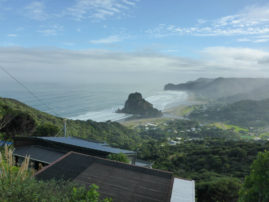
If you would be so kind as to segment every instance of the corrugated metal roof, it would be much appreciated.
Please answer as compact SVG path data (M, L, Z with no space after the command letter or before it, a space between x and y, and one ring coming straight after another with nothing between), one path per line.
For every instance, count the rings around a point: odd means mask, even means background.
M195 202L195 183L194 181L186 180L175 178L174 179L173 189L172 191L171 202Z
M77 138L71 137L37 137L44 140L46 140L61 143L71 145L89 149L92 149L106 152L110 153L114 153L119 154L117 153L132 154L136 154L136 152L128 150L126 150L115 148L109 146L105 143L98 143L85 140Z
M13 153L14 156L25 157L28 155L30 156L30 159L36 161L44 163L49 164L53 162L64 155L66 153L56 151L51 149L52 148L47 148L42 146L32 145L33 146L29 146L17 147Z

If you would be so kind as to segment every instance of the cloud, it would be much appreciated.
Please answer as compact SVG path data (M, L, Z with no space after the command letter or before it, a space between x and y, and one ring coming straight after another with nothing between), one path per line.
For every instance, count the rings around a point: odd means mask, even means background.
M30 3L23 6L23 8L18 11L14 8L1 6L0 10L2 11L5 10L5 12L10 12L10 10L14 10L11 12L16 12L20 15L37 21L45 21L49 19L57 19L70 17L71 15L72 19L79 20L90 19L94 21L106 20L111 17L117 17L128 16L129 9L136 6L136 4L141 0L72 0L67 4L71 6L66 6L66 4L62 4L60 8L49 2L45 1L39 1L35 0ZM0 5L8 2L7 0L0 0ZM0 19L2 19L5 15L2 13L0 13Z
M264 43L269 41L269 39L267 38L240 38L236 40L239 42L245 42L260 43Z
M14 34L13 33L6 35L9 37L14 37L12 38L17 37L17 34Z
M209 47L201 51L200 59L196 59L173 56L169 56L161 53L139 52L117 52L105 50L98 50L94 49L77 51L73 50L59 49L31 48L11 47L2 47L0 50L0 57L1 65L11 71L14 75L20 79L28 81L44 81L48 82L55 81L82 82L101 82L105 81L124 82L141 82L145 83L153 81L159 84L170 82L179 82L179 80L185 80L194 79L200 77L264 77L269 74L268 62L269 60L269 52L253 49L229 47Z
M257 25L265 24L269 23L269 3L268 5L257 7L259 6L249 6L245 8L240 12L237 14L223 17L215 21L215 26L218 27L228 26L243 27L251 27Z
M125 11L136 5L137 1L138 0L132 0L134 1L128 0L77 0L75 5L67 9L65 13L66 15L70 15L76 19L77 20L81 20L91 18L89 19L100 20L104 20L108 18L108 17L119 16L125 14Z
M47 19L48 19L49 15L45 12L45 6L43 2L37 1L35 1L31 3L24 8L25 12L26 12L25 15L30 18L34 20L43 21Z
M210 20L198 19L198 24L188 27L182 27L177 25L161 24L154 28L149 29L145 32L156 37L162 37L180 35L205 36L245 36L250 35L257 36L269 34L269 3L268 5L257 7L259 6L253 6L247 7L240 12L236 14L222 17L214 20ZM265 42L268 40L260 39L255 42Z
M262 61L269 57L269 52L264 51L255 49L247 48L220 47L210 47L202 50L204 64L208 67L211 67L216 69L219 68L225 69L228 71L238 71L244 74L248 74L249 76L257 74L261 75L266 74L268 75L269 71L268 65L261 62Z
M63 42L62 44L65 46L72 46L77 45L73 42Z
M41 33L43 36L55 36L59 34L59 32L62 32L63 30L63 26L56 25L52 25L54 26L50 26L39 30L37 32Z
M90 43L93 44L109 44L119 42L123 40L123 38L119 36L115 35L111 35L113 36L109 36L105 38L95 40L91 40Z
M238 38L237 41L240 42L245 42L260 43L264 43L269 41L269 35L259 35L257 36L250 36L246 38L247 37L242 38Z

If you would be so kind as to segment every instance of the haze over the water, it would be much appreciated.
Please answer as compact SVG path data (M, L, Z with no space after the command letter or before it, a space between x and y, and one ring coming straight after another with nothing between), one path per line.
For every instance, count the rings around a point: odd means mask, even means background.
M265 0L236 0L216 1L210 0L198 1L194 0L184 1L126 0L81 0L59 1L31 1L0 0L0 23L1 27L0 56L0 65L15 78L37 93L41 93L45 102L51 102L53 93L47 94L43 92L53 91L50 85L57 86L58 94L63 91L68 93L68 89L80 91L90 86L87 95L92 93L95 88L101 93L107 89L100 89L100 86L116 86L113 96L124 86L129 86L122 97L127 97L130 90L143 91L148 96L159 95L165 83L178 83L202 77L267 77L269 72L269 3ZM20 86L1 69L0 74L0 96L7 96L25 100L20 96ZM121 97L119 105L124 103ZM102 100L111 98L107 96ZM56 109L62 107L57 105Z

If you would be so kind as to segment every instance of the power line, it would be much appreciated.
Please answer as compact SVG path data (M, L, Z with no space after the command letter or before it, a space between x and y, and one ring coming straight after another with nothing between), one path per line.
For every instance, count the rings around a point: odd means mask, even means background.
M25 85L11 74L2 66L0 66L0 69L5 73L11 78L14 80L20 85L30 94L40 103L44 106L48 108L50 112L51 111L54 112L55 115L59 117L61 116L59 114L55 112L55 110L46 103L41 100L43 99L41 99ZM64 119L64 126L61 130L60 129L56 135L57 137L63 130L64 132L64 136L66 136L66 121L68 120Z
M46 107L51 111L54 112L55 115L59 117L60 117L60 115L56 113L54 109L49 106L49 105L45 103L26 86L21 82L17 79L11 74L2 66L0 66L0 69L5 73L11 78L14 80L21 86L30 94L39 102Z
M64 130L64 126L61 130L59 130L55 136L55 137L59 137L57 136Z
M20 81L16 78L10 73L2 66L0 66L0 69L5 73L11 78L14 80L28 92L34 98L42 105L44 106L50 111L54 114L59 117L63 117L62 116L55 112L55 110L46 103L38 96L25 85ZM57 98L63 101L68 100L69 95L57 95L50 98L46 100L49 100ZM84 103L86 103L90 100L92 100L91 98L95 97L91 95L82 95L84 96L80 96L80 100L82 97L84 101L85 99ZM66 112L64 116L76 116L79 114L76 112L72 111L70 112ZM87 107L80 107L75 111L86 111L84 110L89 108ZM64 129L64 128L57 133L57 135ZM33 105L38 106L40 106L41 105L35 104Z

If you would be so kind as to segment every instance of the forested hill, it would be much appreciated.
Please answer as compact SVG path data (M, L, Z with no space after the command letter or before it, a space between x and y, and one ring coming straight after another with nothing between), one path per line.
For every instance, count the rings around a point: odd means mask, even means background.
M215 122L219 121L246 127L255 127L264 126L268 125L269 119L269 99L259 101L249 100L245 100L222 106L215 106L209 107L205 109L196 109L188 116L192 119L201 120L213 121Z
M268 89L269 85L269 78L219 78L213 79L201 78L194 81L190 81L186 83L178 84L169 84L165 85L164 90L174 90L192 92L197 96L206 98L211 99L218 99L226 97L231 97L230 101L238 101L242 99L242 95L246 96L250 99L254 99L258 97L262 99L269 98L269 93L263 93Z
M240 93L232 96L220 98L218 101L229 103L238 102L236 101L245 100L261 100L269 98L269 82L268 84L262 87L254 89L254 90L244 93Z
M26 105L16 100L12 99L4 98L0 98L0 132L1 138L10 138L13 136L21 135L22 136L47 136L45 135L53 136L57 134L59 135L63 135L63 131L61 131L63 127L64 119L59 117L54 116L40 111ZM105 141L109 143L113 146L116 146L124 148L127 144L129 148L136 145L136 142L140 141L138 136L134 135L133 131L130 130L118 123L109 121L105 122L95 122L91 120L86 121L74 120L67 120L67 134L70 136L74 136L101 141Z

